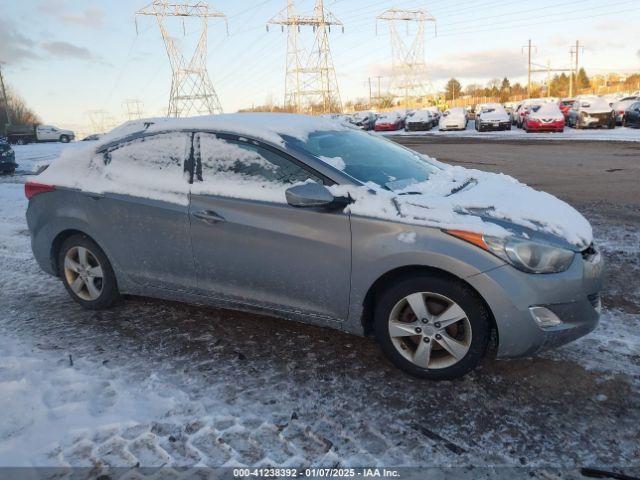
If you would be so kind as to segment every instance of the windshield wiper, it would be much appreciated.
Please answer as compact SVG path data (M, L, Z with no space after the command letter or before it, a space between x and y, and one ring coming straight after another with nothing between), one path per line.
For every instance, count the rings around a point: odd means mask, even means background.
M455 194L463 190L472 184L475 185L478 183L476 179L471 177L466 180L460 185L452 189L450 193L444 196L448 197Z

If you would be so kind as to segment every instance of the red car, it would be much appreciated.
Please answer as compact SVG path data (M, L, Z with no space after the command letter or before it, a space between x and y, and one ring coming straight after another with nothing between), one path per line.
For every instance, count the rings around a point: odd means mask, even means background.
M389 112L391 113L386 113L376 120L374 127L374 131L395 131L404 128L405 122L405 117L398 112Z
M531 105L528 109L523 121L523 127L527 133L532 132L563 132L565 125L565 119L563 114L558 105L554 103L545 103L540 105Z
M564 117L566 119L568 115L568 113L576 99L572 99L567 98L563 99L562 99L558 102L558 106Z

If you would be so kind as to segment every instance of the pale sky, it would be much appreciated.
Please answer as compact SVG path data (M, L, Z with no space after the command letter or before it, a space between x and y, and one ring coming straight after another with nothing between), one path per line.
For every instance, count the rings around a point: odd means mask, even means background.
M637 33L640 22L640 0L541 0L536 2L483 0L398 0L326 0L326 5L344 24L345 32L332 28L331 45L342 101L368 96L367 78L388 72L391 59L391 43L385 25L380 22L376 36L375 17L388 8L425 8L437 19L437 33L428 25L424 48L432 82L439 89L449 77L456 76L464 86L469 83L485 83L492 78L507 76L515 80L526 81L526 58L521 49L530 37L536 46L534 62L560 68L568 66L570 45L578 39L585 45L580 64L591 74L613 71L640 72L640 38ZM152 17L138 18L139 34L135 29L134 12L151 2L142 0L0 0L0 55L6 82L23 97L45 122L68 128L85 128L88 122L88 110L104 110L118 123L124 120L123 99L141 99L145 116L157 116L166 111L170 85L170 66L157 24ZM277 27L266 32L265 23L285 6L286 0L213 0L208 3L228 16L229 36L220 21L210 23L208 69L225 112L231 112L272 99L277 103L283 102L286 37ZM186 25L186 38L180 26L173 35L185 44L194 41L195 25ZM311 12L314 0L298 0L296 4L299 12ZM312 30L302 30L301 37L312 38Z

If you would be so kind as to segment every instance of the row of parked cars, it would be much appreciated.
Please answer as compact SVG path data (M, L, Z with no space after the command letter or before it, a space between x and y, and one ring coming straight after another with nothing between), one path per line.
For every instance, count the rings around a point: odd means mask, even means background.
M414 110L385 112L378 114L371 111L357 112L343 119L364 130L385 131L396 131L400 130L411 131L428 131L435 127L441 130L465 130L468 122L468 111L461 107L448 109L443 112L436 106Z
M551 98L527 99L518 104L507 104L506 108L512 120L512 124L527 131L562 131L566 126L578 129L587 128L604 128L613 129L617 125L633 127L640 127L640 95L631 95L614 102L602 96L588 95L582 95L574 98L555 99Z
M640 93L612 100L607 98L593 95L585 95L572 98L539 98L527 99L517 103L484 103L476 105L473 109L460 107L447 109L443 113L436 107L413 110L384 112L379 114L369 111L359 112L341 117L346 121L364 130L385 131L428 131L435 127L442 131L447 130L466 130L470 118L475 118L475 129L480 132L498 130L510 130L514 126L529 132L563 132L566 126L578 129L585 128L613 128L617 125L640 127Z

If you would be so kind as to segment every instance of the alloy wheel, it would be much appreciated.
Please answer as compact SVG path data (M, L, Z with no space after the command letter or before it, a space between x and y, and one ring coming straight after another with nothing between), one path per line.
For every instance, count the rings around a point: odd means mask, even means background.
M456 302L442 295L429 292L418 292L407 296L400 300L393 308L389 316L388 328L392 343L399 353L405 358L417 366L426 369L440 369L449 367L457 363L465 357L471 345L472 337L472 331L470 322L465 312Z
M64 259L64 274L67 282L71 290L80 298L87 301L93 301L99 298L102 292L104 280L102 267L96 256L88 249L84 247L79 246L68 249Z

